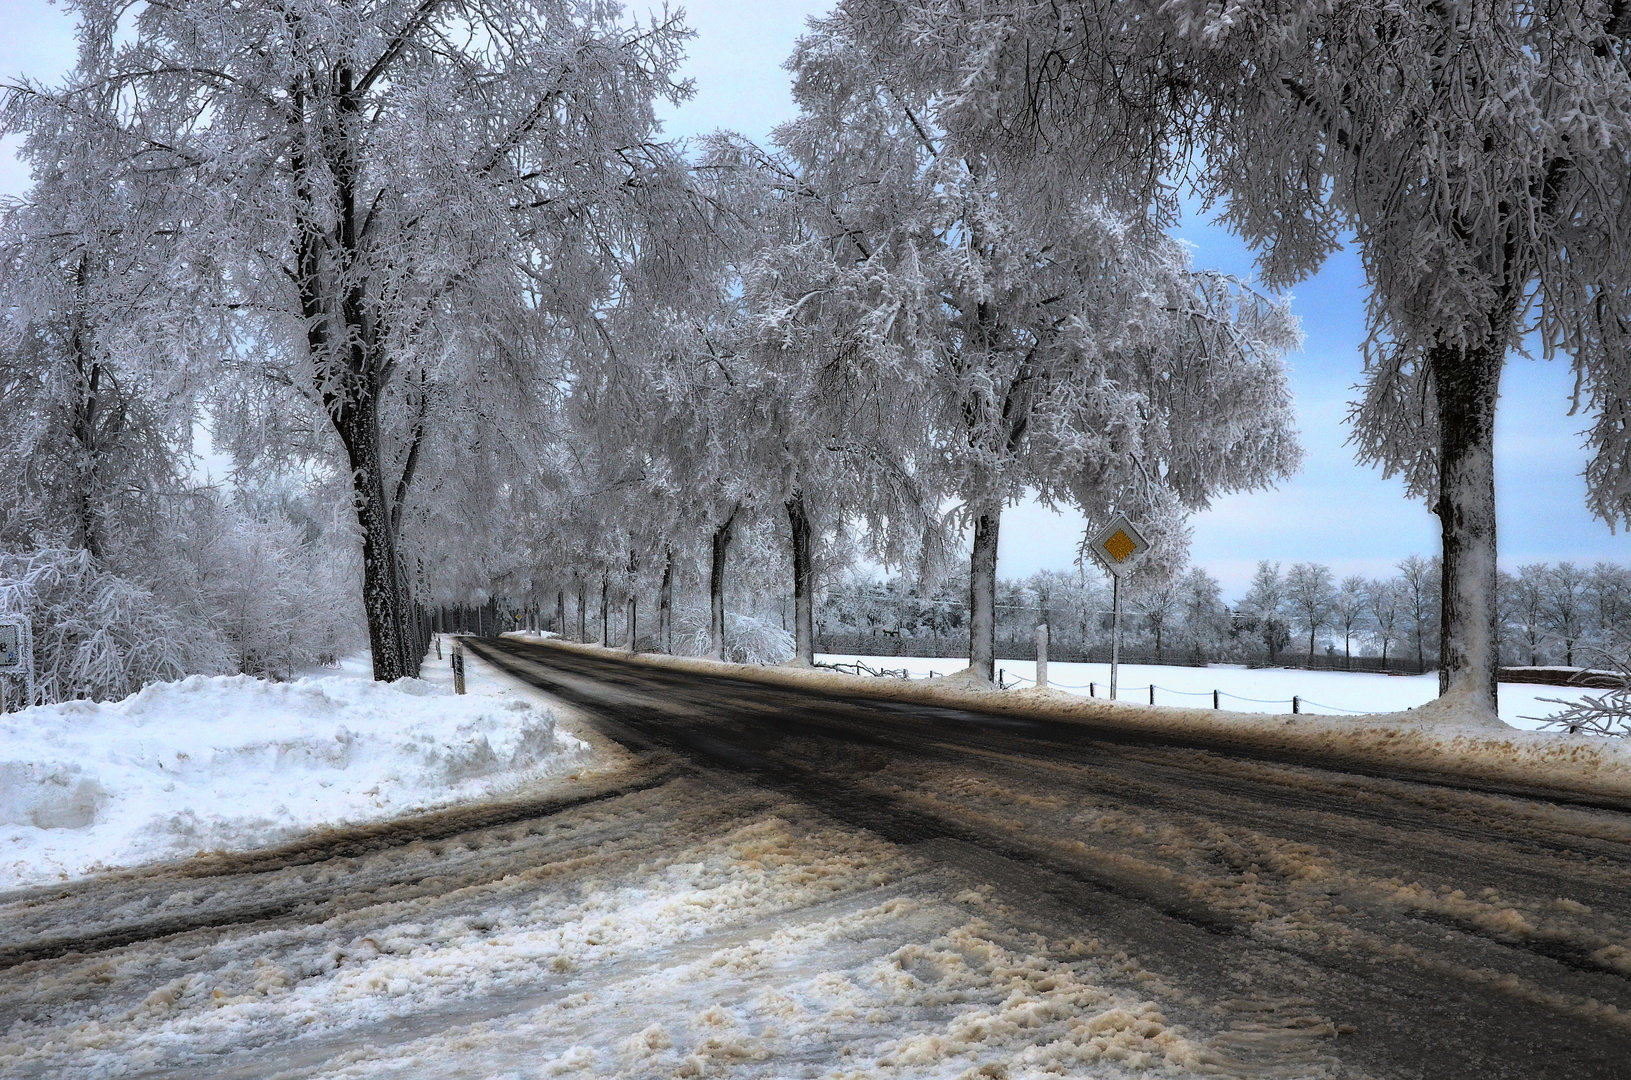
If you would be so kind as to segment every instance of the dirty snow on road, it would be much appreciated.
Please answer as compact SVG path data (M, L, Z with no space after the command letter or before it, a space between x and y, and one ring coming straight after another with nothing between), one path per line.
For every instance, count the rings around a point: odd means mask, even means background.
M1623 815L1163 746L1099 744L1074 756L912 735L913 754L833 734L843 712L775 739L754 726L774 705L739 685L717 698L650 696L635 668L605 686L610 714L639 729L688 724L722 754L737 737L794 783L784 788L658 748L624 751L587 726L575 708L503 680L472 656L471 687L502 713L547 709L590 744L584 767L534 783L550 805L468 801L380 827L0 894L0 1075L23 1077L700 1077L947 1078L1158 1075L1268 1077L1444 1076L1495 1015L1515 1046L1547 1047L1561 1016L1580 1051L1560 1067L1578 1077L1625 1028L1627 825ZM1423 1061L1425 1072L1372 1067L1401 1053ZM843 808L880 807L878 828L858 826ZM943 822L944 832L893 826L903 821ZM714 727L708 717L734 707L742 718Z
M184 925L191 912L262 905L268 916L7 965L0 973L0 1073L11 1076L305 1077L1052 1076L1325 1074L1333 1027L1326 1018L1282 1018L1297 1053L1276 1058L1292 1072L1248 1068L1238 1046L1212 1045L1196 1002L1093 933L1057 933L1014 914L984 880L863 832L839 827L795 801L716 777L706 782L658 762L625 760L620 769L561 781L586 792L580 804L557 813L315 863L290 856L269 871L251 855L214 857L209 878L190 876L186 864L0 896L0 923L33 935L94 932L111 925Z

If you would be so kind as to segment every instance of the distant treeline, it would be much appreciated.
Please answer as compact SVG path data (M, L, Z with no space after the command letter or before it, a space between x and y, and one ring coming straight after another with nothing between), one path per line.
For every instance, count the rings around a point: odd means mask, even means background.
M1439 628L1439 560L1412 556L1398 564L1396 575L1376 579L1355 575L1337 579L1329 567L1315 563L1260 563L1247 592L1233 605L1224 602L1220 583L1202 568L1194 567L1165 584L1140 588L1124 599L1123 654L1128 660L1168 663L1241 662L1374 670L1425 671L1437 664ZM1501 575L1499 636L1502 664L1590 666L1595 648L1609 647L1631 631L1631 568L1604 562L1587 567L1561 562L1528 564ZM957 582L923 590L906 577L874 578L851 576L829 586L816 616L820 648L826 652L959 657L967 653L967 595ZM1098 573L1044 571L998 582L997 655L1020 660L1034 657L1035 626L1045 622L1050 628L1050 657L1062 660L1105 660L1110 652L1111 590Z

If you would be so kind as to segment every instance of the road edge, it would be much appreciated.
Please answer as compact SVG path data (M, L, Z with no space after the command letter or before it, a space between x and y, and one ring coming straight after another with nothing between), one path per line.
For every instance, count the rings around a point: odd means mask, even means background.
M514 640L626 662L794 688L820 689L831 693L1103 726L1108 723L1141 733L1205 739L1209 743L1340 759L1348 763L1554 791L1558 794L1631 798L1631 745L1601 736L1520 730L1458 714L1455 702L1442 698L1414 710L1349 717L1262 714L1113 702L1048 690L979 690L927 680L911 681L860 676L796 665L760 666L651 653L516 634Z

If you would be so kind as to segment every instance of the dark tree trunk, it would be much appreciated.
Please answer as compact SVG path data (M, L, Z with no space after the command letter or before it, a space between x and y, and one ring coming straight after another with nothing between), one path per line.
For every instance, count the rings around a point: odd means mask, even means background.
M578 641L582 643L586 642L586 596L584 582L580 579L578 583L577 602L578 630Z
M671 548L665 550L665 560L659 595L659 647L663 653L672 655L673 651L672 598L672 577L673 561Z
M980 515L976 521L970 561L970 596L969 619L970 641L970 669L988 681L995 676L994 651L996 568L1001 509L997 508Z
M628 568L631 580L627 601L626 623L628 649L631 653L637 651L637 595L638 587L636 582L637 566L636 552L630 551Z
M332 421L346 449L353 476L354 507L363 540L363 598L376 681L389 681L418 674L418 665L405 638L408 627L396 541L386 495L375 397L371 394L352 395L331 413Z
M565 611L565 598L564 589L557 589L556 615L554 631L563 638L566 634Z
M1471 348L1445 345L1430 350L1428 358L1437 401L1439 427L1439 497L1436 509L1442 534L1440 694L1460 696L1494 715L1498 706L1497 548L1493 451L1494 420L1505 351L1504 343L1512 312L1493 312L1494 335Z
M710 592L710 655L713 659L723 661L725 657L725 631L724 582L728 549L733 533L735 510L715 531L712 540L712 547L709 588Z
M813 535L802 492L796 492L785 504L791 529L794 611L795 659L813 665L814 645L813 622L813 562L812 553Z
M605 647L610 647L609 626L609 581L607 576L603 574L600 601L600 620L601 628L599 644Z

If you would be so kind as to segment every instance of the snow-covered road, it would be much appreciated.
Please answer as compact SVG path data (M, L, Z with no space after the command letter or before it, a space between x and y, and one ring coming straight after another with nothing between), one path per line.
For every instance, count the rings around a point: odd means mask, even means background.
M561 725L594 742L597 767L523 797L315 836L293 845L0 895L0 1073L9 1076L460 1076L1004 1077L1158 1075L1465 1077L1617 1076L1631 1031L1631 814L1142 741L1073 737L1013 719L805 695L508 643L491 653L554 690Z

